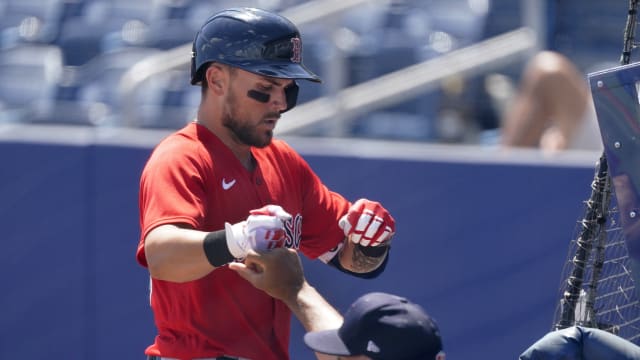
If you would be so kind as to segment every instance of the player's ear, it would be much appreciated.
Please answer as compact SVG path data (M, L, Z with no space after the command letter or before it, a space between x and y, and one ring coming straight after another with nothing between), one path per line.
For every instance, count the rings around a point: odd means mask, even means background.
M218 95L223 95L225 88L226 88L224 84L226 83L228 77L226 72L219 64L213 63L207 68L205 75L205 79L207 82L208 88L213 92Z

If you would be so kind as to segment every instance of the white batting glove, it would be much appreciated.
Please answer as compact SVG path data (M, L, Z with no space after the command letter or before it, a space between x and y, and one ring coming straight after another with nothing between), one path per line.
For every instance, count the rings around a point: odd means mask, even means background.
M388 244L395 232L395 220L389 213L380 203L364 199L360 199L351 206L346 214L339 221L339 227L343 230L345 235L351 241L362 246L379 246Z
M278 205L267 205L259 209L251 210L248 218L244 221L234 224L225 223L225 229L227 244L230 253L237 259L241 259L245 258L249 250L265 251L271 249L283 246L285 241L284 221L291 219L291 215Z

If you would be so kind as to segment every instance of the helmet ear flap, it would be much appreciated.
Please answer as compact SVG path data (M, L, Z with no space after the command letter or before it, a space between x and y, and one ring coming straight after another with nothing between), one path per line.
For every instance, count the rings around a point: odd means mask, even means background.
M281 112L283 113L290 110L294 107L296 106L299 91L299 87L296 81L293 81L293 83L285 88L285 95L287 104L287 108L283 111Z

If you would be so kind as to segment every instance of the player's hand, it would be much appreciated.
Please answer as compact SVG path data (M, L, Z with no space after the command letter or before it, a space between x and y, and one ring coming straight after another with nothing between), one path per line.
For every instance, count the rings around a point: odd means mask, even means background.
M259 209L251 210L248 218L244 221L234 224L225 223L225 228L227 241L227 245L231 254L238 259L243 259L247 254L249 250L264 251L275 248L282 247L285 241L284 221L288 220L292 217L282 207L275 205L267 205Z
M351 206L346 214L339 221L339 225L349 240L362 246L377 246L386 245L391 239L395 232L395 220L389 213L380 203L364 199L360 199Z
M301 261L296 251L292 249L284 248L279 248L272 251L258 253L253 251L249 251L243 263L235 262L229 264L229 268L235 271L254 286L275 298L286 301L293 299L302 286L305 281Z

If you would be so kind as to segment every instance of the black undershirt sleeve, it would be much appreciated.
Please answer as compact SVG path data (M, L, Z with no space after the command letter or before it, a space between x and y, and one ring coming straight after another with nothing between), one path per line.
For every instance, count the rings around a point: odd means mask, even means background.
M378 277L385 270L390 254L390 246L366 247L357 245L360 250L365 255L371 257L378 257L383 256L387 253L384 260L377 268L369 272L365 273L359 273L353 272L344 268L340 263L339 258L339 254L337 254L330 260L328 264L334 267L340 271L358 278L368 279L372 279Z

